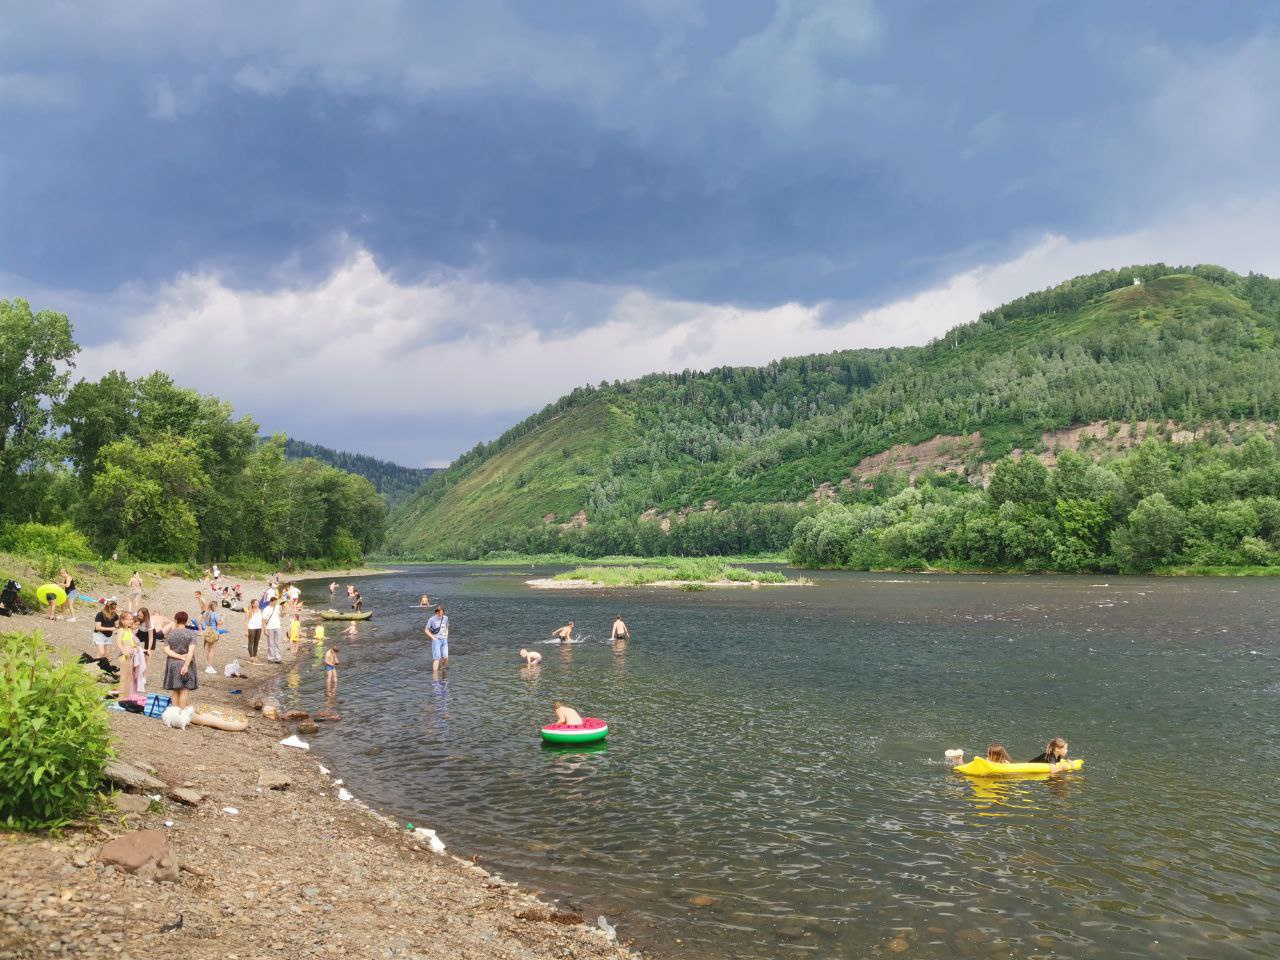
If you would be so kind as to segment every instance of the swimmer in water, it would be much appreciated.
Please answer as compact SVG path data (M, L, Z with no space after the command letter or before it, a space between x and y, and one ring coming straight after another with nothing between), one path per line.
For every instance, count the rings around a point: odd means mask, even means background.
M358 636L358 628L356 622L351 622L344 632L347 636L352 637Z
M1008 764L1012 762L1011 758L1006 749L1001 744L993 744L988 746L987 760L992 763Z
M556 715L556 722L562 724L570 726L583 726L583 720L580 714L575 710L562 702L558 701L554 704Z
M555 631L551 634L552 638L558 639L564 643L572 642L572 638L574 622L570 621L564 626Z
M1049 740L1043 753L1029 761L1033 763L1045 763L1050 765L1050 772L1056 772L1068 762L1068 743L1064 738L1056 737Z
M615 618L612 629L611 636L611 640L618 641L626 641L630 639L629 631L620 614L615 614Z
M539 665L543 658L541 653L536 651L532 651L522 648L519 652L520 656L525 659L526 666L530 667Z
M419 607L426 607L430 606L431 601L429 596L426 592L420 597Z

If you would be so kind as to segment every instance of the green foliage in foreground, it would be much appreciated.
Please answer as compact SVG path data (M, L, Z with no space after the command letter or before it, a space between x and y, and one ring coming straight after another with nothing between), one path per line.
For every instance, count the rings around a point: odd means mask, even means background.
M1205 443L1178 444L1150 439L1129 457L1098 465L1071 451L1061 452L1053 469L1031 456L1000 461L986 490L922 483L870 502L832 505L797 524L791 548L792 561L802 566L865 569L988 569L1077 572L1093 571L1152 572L1168 568L1280 570L1280 455L1274 442L1257 433L1238 446L1215 447Z
M759 571L730 566L717 558L682 559L670 565L622 566L603 566L581 567L556 575L553 579L563 581L587 580L610 586L641 586L664 581L687 583L738 582L781 583L792 582L778 571Z
M99 689L77 663L56 663L38 634L9 634L0 634L0 827L25 830L56 828L77 818L95 802L101 782L103 766L112 755L109 727Z

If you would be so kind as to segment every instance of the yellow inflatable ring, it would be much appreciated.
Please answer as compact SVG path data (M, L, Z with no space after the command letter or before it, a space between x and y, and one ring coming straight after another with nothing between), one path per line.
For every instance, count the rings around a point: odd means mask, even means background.
M66 602L66 595L65 591L61 586L51 583L47 583L37 588L36 595L39 600L42 604L47 604L52 600L56 600L57 605L60 606Z

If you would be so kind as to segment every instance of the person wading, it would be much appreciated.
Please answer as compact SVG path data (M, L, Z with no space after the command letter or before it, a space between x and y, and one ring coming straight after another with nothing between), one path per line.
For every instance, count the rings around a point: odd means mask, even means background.
M434 614L428 621L424 629L426 636L430 638L432 647L433 675L439 674L443 669L447 674L449 621L442 606L435 606Z

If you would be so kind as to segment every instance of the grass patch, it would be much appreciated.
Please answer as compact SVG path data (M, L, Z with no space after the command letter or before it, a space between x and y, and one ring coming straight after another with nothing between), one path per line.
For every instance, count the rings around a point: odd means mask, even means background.
M702 584L720 582L749 583L754 582L772 584L796 582L777 571L761 571L732 566L719 558L693 558L679 560L669 564L610 566L582 566L556 575L553 579L560 581L589 581L609 586L640 586L663 582L675 582L685 584Z

